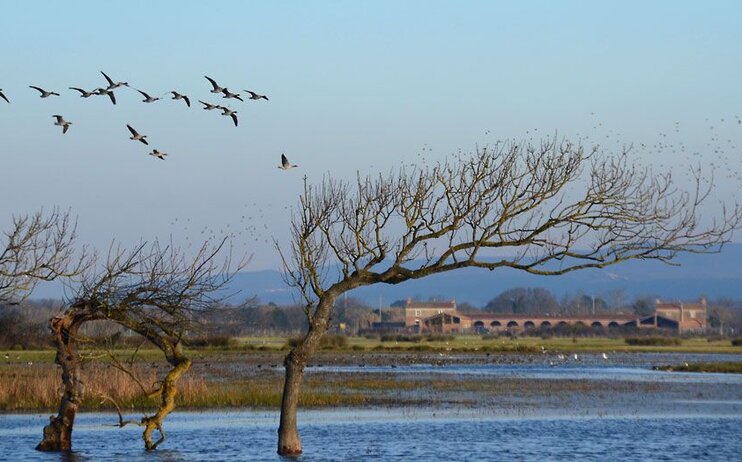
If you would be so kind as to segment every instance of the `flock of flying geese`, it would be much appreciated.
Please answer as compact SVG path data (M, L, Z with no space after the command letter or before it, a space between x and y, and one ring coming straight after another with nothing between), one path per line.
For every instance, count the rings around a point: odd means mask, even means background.
M88 98L92 96L108 96L113 105L117 104L114 90L121 87L131 87L143 96L142 103L154 103L162 98L154 97L141 90L132 87L126 82L116 82L101 70L101 73L108 83L107 87L101 87L90 91L76 87L69 87L69 89L79 92L81 98ZM221 94L224 99L234 99L244 102L240 94L231 92L227 87L221 87L212 77L204 76L212 86L211 94ZM237 128L238 124L237 111L225 106L210 103L198 100L204 106L203 110L218 110L222 111L221 115L230 117ZM127 128L132 136L128 139L148 145L147 135L143 135L127 123ZM61 115L52 115L55 120L54 125L62 127L62 133L66 134L72 124ZM54 91L48 91L40 87L32 85L28 87L40 92L40 98L47 98L61 95ZM176 91L170 91L172 100L182 100L190 109L191 103L189 97ZM282 153L280 169L286 170L299 166L290 163L286 156ZM249 94L249 99L254 100L263 99L269 101L268 97L249 90L243 90ZM154 149L148 155L164 160L168 153ZM0 88L0 96L7 104L11 102Z

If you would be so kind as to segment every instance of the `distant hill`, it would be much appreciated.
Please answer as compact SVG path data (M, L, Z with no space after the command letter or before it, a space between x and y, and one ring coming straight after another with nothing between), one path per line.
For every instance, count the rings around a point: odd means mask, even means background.
M409 297L419 297L425 299L432 296L451 298L481 306L502 291L515 287L543 287L558 295L581 292L590 295L600 296L619 290L629 297L644 295L655 296L668 299L693 299L703 295L710 298L723 297L742 298L742 244L731 244L724 247L722 253L706 255L683 254L676 261L680 266L673 266L654 261L630 261L603 269L577 271L566 275L553 277L536 276L510 269L490 271L479 269L464 269L407 282L395 286L378 285L356 289L349 294L362 300L373 306L377 306L381 296L384 305ZM279 304L301 302L296 292L287 287L278 271L240 272L232 282L230 289L239 292L234 301L256 296L263 302L273 302ZM63 294L58 284L44 284L34 293L34 298L58 298Z

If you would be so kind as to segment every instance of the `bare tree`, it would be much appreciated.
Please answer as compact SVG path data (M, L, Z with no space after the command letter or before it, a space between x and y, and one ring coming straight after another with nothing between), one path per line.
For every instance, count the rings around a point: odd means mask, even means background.
M557 275L586 268L598 268L631 259L653 259L669 262L680 252L713 252L731 237L731 231L739 227L742 213L737 205L706 226L701 224L699 207L710 195L712 184L704 181L697 171L689 191L680 190L669 174L656 175L631 163L627 151L615 156L603 156L596 148L588 152L582 146L550 138L539 145L514 142L502 143L432 166L405 169L348 183L327 177L316 187L306 185L292 222L292 239L290 251L279 250L283 259L287 282L299 289L305 301L309 327L303 339L287 354L278 443L278 454L293 455L302 451L296 420L299 392L305 366L327 328L337 296L356 287L378 283L395 284L465 267L511 268L541 275Z
M63 395L58 413L44 429L44 437L37 450L71 450L71 437L75 416L84 395L84 386L81 376L81 361L77 349L79 341L78 330L84 323L95 320L111 320L143 336L163 352L171 368L162 380L150 386L137 381L148 396L159 397L160 403L156 412L137 421L125 421L119 411L119 426L134 423L144 427L143 437L147 451L154 449L166 438L162 422L174 408L178 379L191 367L191 360L184 351L183 336L195 326L196 315L222 299L226 285L234 274L230 257L217 260L226 243L225 239L215 245L204 244L193 258L189 258L171 245L163 246L156 242L150 245L142 244L129 251L112 248L102 269L92 269L83 274L75 299L66 311L51 320L50 325L55 337L57 350L56 361L62 368ZM120 362L115 363L136 380L135 375ZM152 437L154 430L158 430L160 437L154 443ZM243 262L236 266L242 268Z
M72 218L69 211L63 212L55 209L49 214L39 211L33 214L14 217L11 229L3 234L5 238L0 249L0 303L18 303L29 295L39 280L50 281L61 277L77 275L85 267L89 261L84 250L78 254L73 245L76 238L76 223Z

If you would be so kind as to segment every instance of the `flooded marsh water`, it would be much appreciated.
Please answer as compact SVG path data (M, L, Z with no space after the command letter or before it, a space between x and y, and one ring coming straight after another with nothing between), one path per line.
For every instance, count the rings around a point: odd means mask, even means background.
M531 356L478 362L469 360L436 362L432 356L405 363L316 364L307 370L307 380L339 382L358 387L355 392L384 397L384 405L334 409L300 409L299 424L305 451L301 461L354 460L402 461L503 460L724 460L739 460L742 449L742 374L672 373L652 370L651 366L686 361L740 361L740 355L663 355L633 355L627 360L586 355L554 363L552 359ZM166 421L167 441L154 453L143 452L139 427L115 428L116 415L104 413L81 413L76 423L73 454L45 454L34 451L48 414L0 414L0 461L80 461L281 460L275 453L278 413L274 410L235 409L200 412L177 411Z

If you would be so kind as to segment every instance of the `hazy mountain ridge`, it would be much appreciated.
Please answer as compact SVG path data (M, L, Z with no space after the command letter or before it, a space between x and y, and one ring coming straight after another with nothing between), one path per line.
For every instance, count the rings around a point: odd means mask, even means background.
M550 277L531 275L518 270L506 269L492 271L470 268L437 275L396 285L376 285L357 289L349 294L375 306L380 302L386 306L393 301L410 297L419 297L425 299L432 296L451 298L481 306L501 292L514 287L541 287L551 290L557 297L567 293L582 292L589 295L604 296L612 292L621 291L628 297L648 295L671 299L693 299L703 295L710 298L723 297L742 298L742 244L728 244L719 254L683 254L677 258L678 267L655 261L630 261L602 269L577 271L561 276ZM244 271L236 275L229 288L230 292L238 292L231 300L235 303L256 295L262 302L273 302L279 304L302 302L297 292L286 285L279 270ZM60 284L42 284L34 294L34 298L59 298L63 295Z

